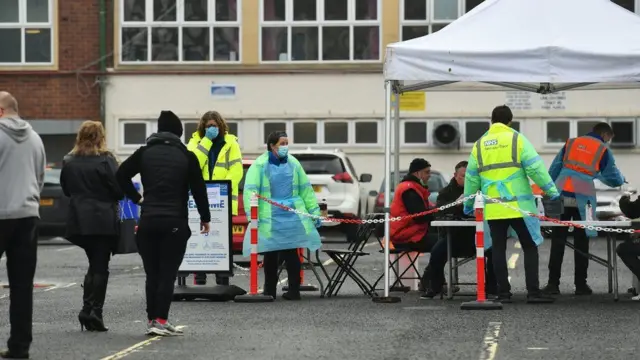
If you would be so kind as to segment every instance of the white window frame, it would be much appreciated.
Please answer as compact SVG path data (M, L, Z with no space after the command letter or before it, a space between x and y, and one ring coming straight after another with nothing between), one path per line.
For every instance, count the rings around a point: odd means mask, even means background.
M633 137L632 139L632 143L614 143L612 140L611 146L615 148L616 147L634 147L638 145L638 131L639 131L637 118L632 117L616 117L612 118L607 118L607 122L612 125L615 123L627 123L631 122L633 125L633 129L632 133Z
M448 20L439 20L434 18L435 13L434 10L436 0L422 0L427 3L426 6L427 12L426 19L416 20L408 20L404 18L405 14L405 0L399 0L400 4L399 21L399 35L400 41L404 41L403 32L403 27L408 26L428 27L429 29L428 34L433 34L433 25L448 25L460 17L465 14L466 4L465 0L458 0L458 15L456 19Z
M554 147L559 147L564 146L565 142L548 142L548 122L569 122L570 126L569 127L570 131L569 138L572 138L583 135L583 134L578 133L578 122L604 122L611 123L611 121L625 121L632 120L633 118L622 117L620 118L614 118L592 117L594 118L587 117L582 118L550 118L544 120L543 138L543 142L545 146ZM634 133L634 140L636 139L636 135ZM635 124L636 128L635 132L637 132L637 127Z
M367 119L318 119L311 118L307 119L263 119L259 120L260 125L260 138L264 139L268 134L265 133L264 125L270 123L286 123L285 130L289 137L290 142L289 146L293 148L304 147L312 147L335 148L336 146L363 147L377 147L381 146L382 130L382 120L377 118ZM313 122L317 124L316 133L317 139L317 143L313 144L303 143L296 143L293 131L293 123L304 123L306 122ZM347 123L348 127L348 143L332 143L328 144L325 142L324 123ZM367 123L372 122L376 123L377 130L376 135L377 143L356 143L356 123Z
M27 0L19 0L19 19L17 23L0 23L0 29L21 29L21 58L20 62L10 63L0 63L0 67L25 67L50 66L54 65L57 45L56 38L57 26L53 25L56 23L54 19L57 15L58 0L46 0L48 5L48 22L35 22L31 23L27 22ZM26 62L26 46L25 42L27 29L46 29L50 31L50 56L51 60L48 62Z
M176 21L153 21L153 6L154 0L145 0L145 18L150 20L138 22L129 21L125 22L125 11L124 0L118 0L119 10L118 14L119 20L117 25L118 29L118 39L116 39L119 48L118 63L124 65L177 65L226 64L238 64L242 62L243 51L242 50L242 0L237 0L237 17L236 21L223 21L219 22L214 20L216 11L215 4L215 0L208 0L207 4L208 20L199 22L184 21L184 0L176 0L176 10L177 14ZM182 29L189 27L207 27L209 31L209 60L201 61L187 61L183 60L183 36ZM151 30L154 28L178 28L178 61L155 61L151 60L152 52L152 41ZM236 54L236 61L228 61L214 60L214 28L238 28L238 47L240 54ZM125 28L147 28L146 34L147 44L147 61L128 61L123 59L124 52L123 49L122 35Z
M461 132L460 137L460 141L461 145L468 147L472 146L476 143L474 142L467 142L466 135L467 137L467 129L466 127L468 123L485 123L489 125L490 128L491 124L490 120L486 119L462 119L464 120L460 122L461 126L460 128Z
M118 141L119 148L126 149L134 149L144 145L144 142L140 144L125 144L125 124L144 124L146 127L146 133L145 138L149 136L155 132L155 128L157 128L157 124L155 122L148 119L122 119L118 121L118 133L119 143Z
M324 20L324 0L316 0L316 20L310 21L293 21L293 4L294 0L285 0L285 21L264 21L264 0L259 0L259 39L258 43L259 49L259 63L264 64L292 64L305 63L309 64L330 63L380 63L382 60L382 53L384 50L382 44L383 33L382 24L382 0L377 0L377 15L376 20L355 20L356 11L355 0L343 0L348 2L348 20ZM350 38L349 45L349 59L343 60L322 60L322 46L323 42L322 27L348 27L349 27ZM318 27L318 60L291 60L291 54L292 36L291 27ZM373 26L378 28L378 59L364 60L354 59L354 27L361 26ZM282 61L278 60L264 60L262 48L263 41L262 34L262 30L269 27L278 28L287 27L287 59Z
M422 148L433 145L430 141L430 134L432 131L432 127L429 120L417 118L409 118L407 119L401 119L400 124L401 130L400 128L401 146L404 147L420 147ZM425 142L421 143L406 143L406 130L405 125L408 123L422 123L426 124Z

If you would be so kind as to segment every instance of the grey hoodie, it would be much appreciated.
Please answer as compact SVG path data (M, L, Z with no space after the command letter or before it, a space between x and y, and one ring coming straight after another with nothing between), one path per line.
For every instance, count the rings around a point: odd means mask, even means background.
M15 219L30 217L39 217L39 209L40 193L44 184L44 173L46 161L44 146L40 137L32 128L30 124L17 117L12 118L0 118L0 220Z

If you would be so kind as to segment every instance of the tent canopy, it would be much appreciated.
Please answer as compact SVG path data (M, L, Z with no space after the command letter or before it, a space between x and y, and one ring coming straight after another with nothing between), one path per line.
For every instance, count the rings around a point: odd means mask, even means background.
M608 0L485 0L482 4L436 33L407 41L390 44L387 48L384 70L385 80L416 81L432 81L441 83L462 81L475 82L512 83L513 87L518 83L563 83L571 88L577 87L575 83L621 82L640 82L640 17Z

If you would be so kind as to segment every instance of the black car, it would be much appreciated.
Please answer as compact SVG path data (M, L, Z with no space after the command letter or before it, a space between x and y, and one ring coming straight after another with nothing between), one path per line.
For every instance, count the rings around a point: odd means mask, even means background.
M40 219L38 232L40 237L56 237L63 236L65 232L69 202L69 198L64 195L60 183L60 168L47 168L45 172L44 187L41 193L40 202Z

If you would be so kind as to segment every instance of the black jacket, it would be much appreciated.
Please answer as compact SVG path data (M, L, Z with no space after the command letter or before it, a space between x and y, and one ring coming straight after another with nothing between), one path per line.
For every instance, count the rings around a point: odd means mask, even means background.
M210 214L206 186L196 156L188 150L178 137L171 133L161 132L151 135L147 140L146 145L140 148L124 162L120 166L116 175L117 180L127 197L138 204L142 198L131 182L132 177L139 173L141 177L144 195L142 206L141 217L159 217L188 218L188 204L189 190L191 189L202 222L210 222Z
M412 189L408 189L402 193L402 200L405 207L410 214L415 214L423 212L429 209L426 207L422 198L417 192ZM431 215L423 216L412 219L417 223L429 223L432 219ZM410 174L408 174L403 178L402 182L409 181L419 183L422 187L420 180L416 177Z
M77 243L73 238L79 236L115 236L119 233L118 216L118 201L124 197L116 181L117 162L111 153L99 156L78 156L70 154L64 157L60 178L60 182L64 195L70 198L67 220L66 237L73 242Z
M631 203L629 196L622 196L619 202L620 209L625 216L632 219L640 218L640 197Z
M449 184L439 191L436 202L436 206L438 207L452 203L456 201L464 192L464 186L459 186L454 177L449 183ZM443 211L437 213L439 218L449 217L460 218L464 217L463 204L457 206L449 208Z

